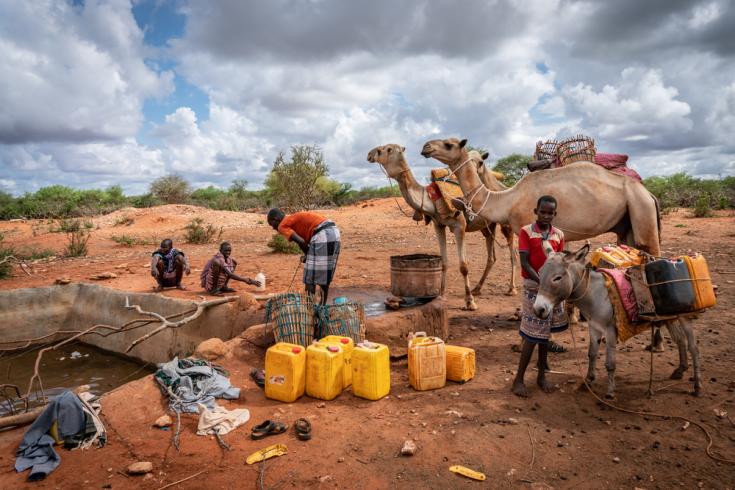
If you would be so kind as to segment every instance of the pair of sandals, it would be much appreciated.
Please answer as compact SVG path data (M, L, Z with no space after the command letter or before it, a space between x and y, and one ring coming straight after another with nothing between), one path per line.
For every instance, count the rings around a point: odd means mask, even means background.
M251 431L251 437L254 441L271 435L275 435L283 433L288 429L288 425L277 421L266 420L262 423L253 427ZM305 441L311 439L311 425L309 421L303 418L299 418L294 424L294 428L298 439Z

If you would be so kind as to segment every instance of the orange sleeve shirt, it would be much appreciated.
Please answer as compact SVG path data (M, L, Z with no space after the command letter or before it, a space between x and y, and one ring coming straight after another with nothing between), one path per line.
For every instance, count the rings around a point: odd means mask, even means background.
M327 219L323 216L314 212L303 211L291 214L286 216L280 223L278 230L283 236L290 240L294 232L304 239L308 245L317 227Z

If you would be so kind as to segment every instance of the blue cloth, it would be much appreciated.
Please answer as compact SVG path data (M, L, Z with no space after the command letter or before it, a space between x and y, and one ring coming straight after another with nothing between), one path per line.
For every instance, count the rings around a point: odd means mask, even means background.
M48 433L53 423L57 422L58 435L62 440L75 435L85 429L85 416L81 402L76 394L70 391L65 391L53 400L43 412L26 431L16 454L15 470L19 472L32 468L27 479L33 481L42 480L60 464L61 458L53 448L55 441Z
M198 402L204 405L211 410L216 407L215 398L238 399L240 394L240 389L232 386L228 378L219 373L216 369L209 364L203 365L194 364L191 359L179 360L176 356L171 362L159 364L159 368L154 377L166 393L170 390L170 409L180 412L198 413Z

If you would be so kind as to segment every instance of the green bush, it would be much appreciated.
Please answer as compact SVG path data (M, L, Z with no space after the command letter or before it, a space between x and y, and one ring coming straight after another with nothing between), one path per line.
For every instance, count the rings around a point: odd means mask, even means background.
M133 236L122 234L124 235L115 235L111 236L112 241L116 243L125 247L131 247L144 243L138 238Z
M648 190L658 198L661 210L664 214L679 207L695 208L695 215L697 215L696 207L700 207L700 212L708 213L713 208L726 209L735 207L735 176L717 180L708 180L695 178L684 173L678 173L668 176L649 177L643 181Z
M287 240L284 236L279 233L275 233L267 244L267 246L271 249L273 253L292 254L298 254L302 253L300 247L294 242Z
M64 232L66 233L68 243L65 251L67 256L72 257L77 257L86 256L88 253L88 243L91 237L90 227L86 225L90 222L84 223L79 220L67 220Z
M693 213L695 217L708 217L712 215L712 212L710 200L710 196L704 192L698 196L695 202L694 209Z
M223 227L218 228L211 224L205 224L202 218L194 218L185 227L186 232L185 237L187 243L198 244L205 244L220 240L223 232Z

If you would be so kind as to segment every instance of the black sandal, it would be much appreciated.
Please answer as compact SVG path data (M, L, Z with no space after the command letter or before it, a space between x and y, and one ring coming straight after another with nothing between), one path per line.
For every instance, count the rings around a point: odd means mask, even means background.
M548 352L555 353L566 353L567 349L563 346L551 340L549 340L548 345Z
M261 387L265 387L265 373L263 369L252 368L250 372L250 376L256 384L257 386Z
M275 421L267 420L256 426L251 429L251 438L255 440L261 439L267 436L271 435L275 435L283 433L288 429L288 425Z
M309 421L303 418L299 418L295 423L294 426L298 439L306 441L311 439L311 425Z

